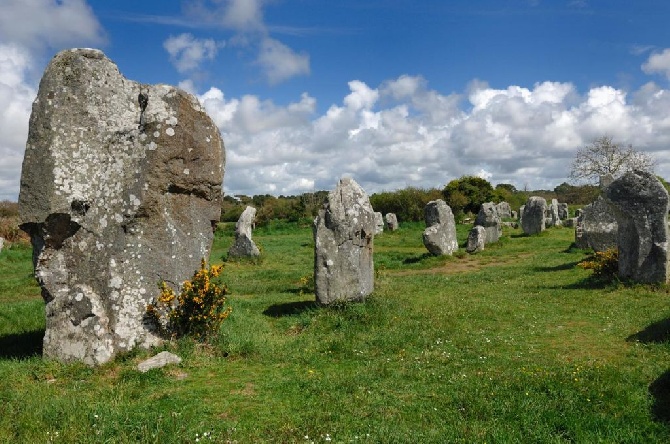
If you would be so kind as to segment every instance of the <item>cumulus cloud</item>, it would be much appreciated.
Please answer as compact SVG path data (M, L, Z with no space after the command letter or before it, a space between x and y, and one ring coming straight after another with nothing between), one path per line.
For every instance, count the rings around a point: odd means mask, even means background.
M225 44L222 42L217 42L212 39L196 39L191 33L183 33L177 36L171 36L164 42L163 46L170 55L170 59L177 70L181 73L191 72L199 69L201 63L206 60L214 60L216 56L218 49Z
M466 93L445 95L429 89L426 80L418 76L404 75L374 87L359 80L349 82L349 93L321 114L315 114L316 100L307 94L285 107L254 96L227 99L220 90L212 89L199 97L223 133L228 155L225 190L235 194L296 194L312 190L331 189L340 177L352 176L370 192L402 188L407 186L442 187L450 180L468 174L486 178L494 183L511 183L520 188L526 187L551 189L567 179L575 150L606 133L622 143L631 143L638 149L650 152L659 162L659 174L670 174L670 157L664 148L670 139L670 92L651 82L632 94L607 86L593 88L581 95L571 83L541 82L530 88L511 86L505 89L494 89L481 82L474 82Z
M258 56L256 63L261 66L267 79L270 84L277 84L295 76L309 74L310 70L309 57L306 53L297 53L287 46L276 40L271 38L266 38L262 40Z
M642 65L642 69L645 73L650 74L661 74L666 76L670 81L670 48L662 50L664 51L657 53L651 54L647 61Z
M31 68L31 61L28 55L17 45L0 44L0 101L3 105L0 110L0 199L16 199L18 195L20 173L24 150L28 132L28 123L32 102L37 92L25 82L25 77Z
M278 40L270 36L270 31L264 22L263 13L264 0L191 0L184 3L184 9L187 15L196 18L201 21L219 26L237 32L228 40L229 46L254 48L257 52L253 63L261 68L263 77L273 86L296 76L306 75L310 74L310 58L307 53L296 51Z
M33 50L47 48L61 49L72 44L85 44L100 45L106 42L105 33L86 0L4 0L0 4L0 40L9 40Z

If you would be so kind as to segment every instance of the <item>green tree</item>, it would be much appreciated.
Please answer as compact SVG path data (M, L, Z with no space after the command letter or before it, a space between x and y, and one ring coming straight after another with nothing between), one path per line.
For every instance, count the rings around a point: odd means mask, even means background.
M482 204L493 200L494 196L494 191L492 185L486 180L482 178L474 176L462 176L461 178L450 181L445 187L442 192L445 201L452 209L457 219L461 219L467 213L477 214Z

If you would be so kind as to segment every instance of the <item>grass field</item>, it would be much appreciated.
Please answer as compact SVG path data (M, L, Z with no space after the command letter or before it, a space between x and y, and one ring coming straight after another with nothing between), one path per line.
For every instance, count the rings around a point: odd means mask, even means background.
M376 290L365 303L326 308L316 306L308 281L314 267L311 228L275 223L253 234L264 255L259 262L226 263L223 276L231 291L232 316L224 322L219 336L207 346L184 339L164 346L184 358L182 364L142 374L135 370L136 364L157 351L136 351L98 368L44 361L39 357L44 326L43 303L31 275L30 249L14 247L0 254L0 442L181 443L200 442L357 443L490 443L495 442L670 443L670 299L668 288L601 283L590 278L589 272L576 266L589 253L570 248L574 236L571 229L554 229L530 238L507 228L503 240L478 254L444 258L429 257L421 242L422 225L409 223L375 238ZM221 263L233 238L231 227L218 231L210 261ZM458 237L464 242L468 227L461 226Z

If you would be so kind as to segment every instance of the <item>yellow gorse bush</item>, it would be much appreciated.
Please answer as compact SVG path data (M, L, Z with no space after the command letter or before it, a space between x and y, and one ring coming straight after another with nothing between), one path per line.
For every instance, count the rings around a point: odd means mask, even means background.
M224 284L217 280L223 268L221 265L214 265L208 268L205 260L201 259L201 268L196 271L191 280L185 281L182 285L181 291L178 296L165 281L158 282L160 292L154 303L147 305L147 314L162 335L168 337L178 337L189 335L201 340L205 340L210 336L217 333L223 321L230 315L232 308L225 306L228 289Z
M581 268L592 270L594 276L605 278L614 278L618 273L618 248L610 248L601 252L596 252L591 256L578 264Z

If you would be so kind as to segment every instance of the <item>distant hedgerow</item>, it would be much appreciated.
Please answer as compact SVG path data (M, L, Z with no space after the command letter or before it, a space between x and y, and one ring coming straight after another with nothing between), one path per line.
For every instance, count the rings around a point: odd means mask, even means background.
M230 315L232 308L225 306L228 289L225 284L215 280L221 273L223 266L215 265L208 268L204 259L202 259L200 269L195 272L192 279L184 282L179 295L164 281L159 282L160 293L155 302L147 306L147 315L153 322L160 334L165 337L180 337L189 335L201 340L205 340L218 332L223 321Z

